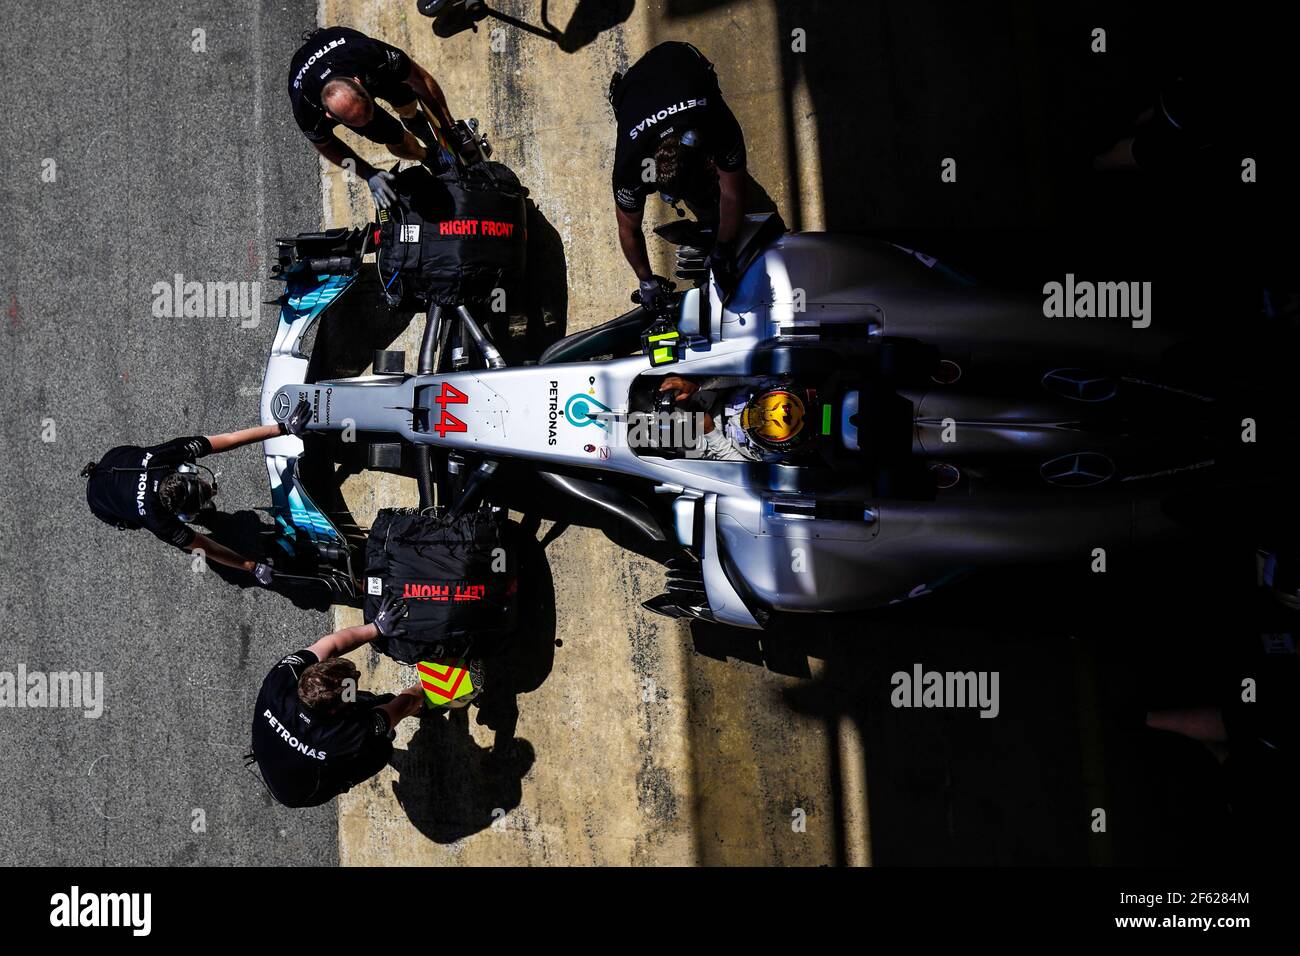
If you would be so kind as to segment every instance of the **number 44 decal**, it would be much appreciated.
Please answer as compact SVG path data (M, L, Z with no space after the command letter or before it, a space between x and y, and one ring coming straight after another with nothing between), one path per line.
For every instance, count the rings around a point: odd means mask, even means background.
M445 438L449 432L467 432L467 425L448 412L447 408L448 404L467 404L469 400L467 395L449 384L444 382L441 387L441 391L434 401L442 408L440 418L434 428L440 438Z

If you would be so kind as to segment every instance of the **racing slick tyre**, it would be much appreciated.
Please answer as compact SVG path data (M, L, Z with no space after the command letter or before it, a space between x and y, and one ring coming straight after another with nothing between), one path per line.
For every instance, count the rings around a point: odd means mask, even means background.
M376 649L400 662L411 664L446 657L465 657L513 631L517 620L517 556L516 527L501 510L484 507L457 517L438 510L382 509L374 522L365 550L365 621L372 622L386 594L406 600L408 611L399 635L377 638Z

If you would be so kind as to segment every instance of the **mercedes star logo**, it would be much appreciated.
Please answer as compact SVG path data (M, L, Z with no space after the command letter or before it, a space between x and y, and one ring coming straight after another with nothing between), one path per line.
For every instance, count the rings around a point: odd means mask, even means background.
M1040 473L1045 480L1053 484L1068 487L1086 487L1103 483L1113 477L1116 469L1112 460L1103 454L1091 452L1085 452L1064 455L1040 465Z
M290 409L290 400L287 394L280 392L275 395L273 400L272 407L273 414L276 419L282 421L288 416Z

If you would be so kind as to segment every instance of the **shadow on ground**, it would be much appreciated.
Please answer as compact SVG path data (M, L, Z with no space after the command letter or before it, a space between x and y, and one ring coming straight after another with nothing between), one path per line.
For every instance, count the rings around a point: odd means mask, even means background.
M497 0L484 6L478 13L467 13L463 7L454 7L434 18L432 30L440 38L447 38L468 30L477 31L479 23L501 23L553 42L565 53L575 53L591 43L602 33L627 21L636 7L636 0L580 0L563 29L550 20L550 0L540 0L540 9L534 14L535 0ZM530 21L532 15L539 17L539 25Z
M1290 813L1260 813L1260 805L1294 796L1295 774L1284 765L1222 767L1201 743L1144 727L1148 710L1219 705L1240 691L1240 679L1257 674L1259 635L1294 631L1294 621L1254 588L1253 560L1248 552L1206 554L1192 536L1183 554L1151 553L1105 575L1039 567L983 575L897 607L820 622L811 638L807 621L784 621L763 635L698 623L692 629L697 654L737 660L803 680L784 689L779 705L821 724L830 740L835 863L851 858L838 759L844 719L851 721L865 752L867 808L873 861L878 865L1199 865L1281 859L1297 845L1296 826ZM913 674L918 665L923 671L998 672L998 716L982 719L977 709L895 707L895 673ZM809 658L821 661L816 679L809 678ZM1105 812L1105 831L1095 830L1098 808ZM1269 788L1289 779L1286 797Z
M501 646L488 651L484 657L486 691L470 708L439 714L426 714L405 750L395 751L390 762L400 777L393 785L393 793L413 824L432 841L447 844L484 829L519 805L522 779L536 759L531 743L515 736L519 696L539 689L552 671L555 646L555 606L553 584L542 547L533 536L525 533L520 557L519 628ZM469 731L471 718L495 733L491 747L480 746Z
M1285 169L1286 64L1285 31L1261 17L1201 18L1170 2L1048 5L1008 0L988 5L906 0L773 0L787 118L795 115L795 91L802 82L810 95L817 131L817 167L821 172L821 203L828 229L1070 226L1120 233L1135 219L1201 230L1209 217L1225 225L1258 226L1284 197L1295 198L1291 178L1272 174L1242 189L1241 158L1255 156L1261 168ZM1138 112L1153 105L1174 76L1193 75L1217 96L1218 113L1228 118L1214 125L1214 146L1185 165L1135 175L1095 173L1092 158L1130 132ZM754 6L770 0L667 0L667 17L687 21L712 11ZM799 177L791 176L792 208L781 210L794 229L801 229ZM956 160L956 182L940 181L941 160ZM1093 29L1105 25L1106 52L1093 52ZM792 123L786 122L788 158L797 155ZM703 31L696 41L707 55L710 36Z
M437 843L451 843L489 827L520 804L521 782L535 758L531 744L521 738L488 748L479 746L470 734L466 710L424 716L406 750L395 750L390 761L400 778L392 784L394 796L412 823L422 834Z

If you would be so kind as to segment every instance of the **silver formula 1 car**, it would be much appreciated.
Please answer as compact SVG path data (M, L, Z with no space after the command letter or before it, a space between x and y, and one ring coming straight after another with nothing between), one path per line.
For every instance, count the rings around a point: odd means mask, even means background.
M447 455L469 479L459 493L477 495L499 462L527 461L540 481L618 516L648 538L681 546L668 565L666 590L644 604L659 613L757 629L775 614L855 611L918 596L970 570L1060 561L1084 565L1101 549L1113 552L1159 541L1179 529L1213 489L1242 479L1241 410L1204 380L1205 354L1154 323L1146 328L1122 318L1048 318L1042 298L985 291L924 255L884 241L823 234L789 234L776 216L750 217L739 246L739 285L725 299L712 280L673 296L667 322L641 308L551 345L536 364L508 368L469 308L431 307L415 375L399 353L377 353L374 375L308 383L298 344L307 327L350 286L360 266L366 231L337 230L280 241L286 296L263 387L262 421L279 422L305 397L313 404L312 431L347 429L372 437L371 460L380 465L403 443L414 448L425 502ZM781 461L711 461L669 443L634 440L639 417L654 413L660 383L664 375L737 380L781 377L815 390L822 400L810 449ZM265 443L272 490L289 547L316 548L332 560L346 558L346 543L296 479L302 441L285 437Z

